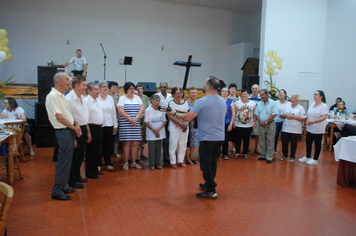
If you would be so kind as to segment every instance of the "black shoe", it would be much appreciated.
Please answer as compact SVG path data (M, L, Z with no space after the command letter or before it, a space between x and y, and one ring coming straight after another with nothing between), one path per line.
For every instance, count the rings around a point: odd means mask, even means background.
M104 173L100 171L96 172L96 175L104 175Z
M84 183L88 182L88 179L86 178L81 178L77 181L80 183Z
M71 200L71 197L67 195L62 192L60 194L56 195L52 195L52 199L59 200Z
M217 199L217 193L211 192L204 192L200 193L198 193L195 195L199 198L204 199Z
M71 189L66 186L62 191L65 193L69 194L70 193L74 193L75 191L75 189Z
M199 184L199 188L203 191L206 191L206 185L204 184Z
M78 182L74 182L76 183L72 183L68 184L70 187L80 189L84 188L84 185L83 185Z
M257 159L259 160L266 160L266 158L262 156Z
M267 165L268 164L271 164L272 161L270 160L266 160Z
M92 179L99 179L99 177L98 176L93 174L94 175L88 175L85 177Z

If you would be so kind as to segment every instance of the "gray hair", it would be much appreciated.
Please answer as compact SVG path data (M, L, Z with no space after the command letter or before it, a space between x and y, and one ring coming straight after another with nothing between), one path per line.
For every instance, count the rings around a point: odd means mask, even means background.
M104 80L100 80L97 85L98 85L98 86L100 89L103 84L104 84L108 85L106 81Z
M98 84L94 82L89 82L87 85L87 90L93 91L92 90L94 86L98 86Z
M63 72L59 72L55 74L53 80L55 86L61 78L62 80L62 78L64 74L67 78L67 75Z
M269 93L267 89L262 89L258 92L262 93L260 92L264 92L265 94L269 94Z
M299 100L300 99L300 95L298 94L294 94L290 97L293 98L295 95L298 99Z
M160 100L160 96L157 94L155 94L151 96L151 100L150 100L152 104L152 101L156 100L158 97Z
M164 81L161 81L159 85L161 86L162 84L166 84L168 88L168 82Z

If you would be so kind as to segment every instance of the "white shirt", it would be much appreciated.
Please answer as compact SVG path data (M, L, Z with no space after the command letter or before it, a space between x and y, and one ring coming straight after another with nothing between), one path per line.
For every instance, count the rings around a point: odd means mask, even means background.
M170 100L172 101L168 102L169 107L170 107L177 111L182 112L188 112L189 108L188 102L183 100L181 100L185 103L181 104L176 104L174 100ZM168 128L170 132L175 130L182 129L179 125L175 124L174 122L170 120Z
M281 103L278 99L278 101L276 101L276 105L277 107L278 113L274 119L274 121L279 123L285 121L285 119L280 118L280 114L282 114L283 110L288 106L286 105L291 105L291 102L287 101L285 103Z
M18 107L14 109L16 110L14 111L12 111L12 112L5 108L2 112L5 112L8 116L9 119L16 119L15 113L16 114L17 114L19 118L23 113L24 113L26 112L22 109L24 108Z
M84 100L86 106L87 106L89 114L89 124L103 125L103 117L102 110L99 106L99 104L98 99L93 99L89 94Z
M165 113L158 110L153 109L152 107L147 107L145 113L144 122L149 122L152 127L155 128L159 128L166 120ZM164 126L159 132L160 136L161 137L157 138L151 129L149 129L146 125L146 140L152 141L159 140L166 138L165 130Z
M81 95L81 100L74 91L73 89L72 91L68 93L65 97L68 103L69 110L72 115L74 119L78 124L80 126L87 125L88 123L89 118L88 109L84 103L84 97L85 96Z
M134 98L132 100L126 97L128 96L124 95L122 97L121 95L117 104L117 106L123 106L123 108L125 104L142 104L142 101L139 96L135 95L134 94Z
M84 57L79 58L77 56L73 57L68 61L74 65L74 70L80 71L84 70L84 64L88 64L86 58Z
M234 103L234 104L236 108L237 112L235 119L235 122L234 122L237 127L252 127L254 123L254 113L253 111L256 106L256 104L254 101L248 100L248 102L246 103L244 103L240 100L239 100Z
M116 107L113 99L114 98L109 95L106 96L108 97L104 100L99 94L99 97L97 99L99 103L99 107L102 109L103 117L103 127L109 127L114 126L114 128L117 128L118 124L117 122L117 118Z
M282 130L282 132L289 133L297 134L301 134L302 132L302 122L293 119L289 119L285 118L283 123ZM304 108L300 105L299 104L293 108L292 109L292 104L288 104L285 108L281 114L286 115L291 115L293 116L305 118L306 116Z
M172 100L173 100L173 98L171 94L170 93L166 93L166 96L168 97L165 98L160 91L159 93L155 93L160 96L160 106L166 107L168 106L168 102Z
M308 120L313 121L322 117L323 115L328 114L329 110L326 104L325 103L316 108L314 108L315 103L316 102L312 103L307 112ZM314 123L316 124L307 125L307 131L314 134L324 134L325 132L326 122L322 121L324 122Z

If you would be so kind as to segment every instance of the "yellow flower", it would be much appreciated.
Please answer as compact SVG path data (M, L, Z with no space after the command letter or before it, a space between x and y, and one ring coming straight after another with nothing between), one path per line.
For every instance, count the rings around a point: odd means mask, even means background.
M3 87L3 83L1 81L0 83L0 87Z

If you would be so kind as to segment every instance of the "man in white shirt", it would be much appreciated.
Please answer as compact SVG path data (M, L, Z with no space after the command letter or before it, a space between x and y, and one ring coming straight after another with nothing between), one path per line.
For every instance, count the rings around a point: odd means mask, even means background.
M82 56L82 51L81 49L77 49L76 54L77 55L76 57L72 57L67 63L63 64L64 67L66 67L71 64L75 65L74 66L74 70L73 70L68 74L73 78L79 74L83 76L85 79L87 76L87 66L88 64L86 58Z
M66 186L70 176L70 168L72 160L75 140L75 135L80 138L81 134L79 125L74 120L68 108L68 104L63 94L67 89L69 82L69 77L64 73L57 73L54 77L54 84L55 86L47 96L45 104L49 120L54 128L59 148L58 159L56 164L55 177L55 183L52 192L52 199L61 200L69 200L72 198L64 193L72 193L76 191L74 189L70 189Z
M99 106L99 103L97 99L99 95L99 86L95 83L91 82L87 84L87 91L89 95L84 99L85 104L88 109L89 117L89 127L91 134L92 138L91 142L86 144L86 178L99 179L98 175L103 175L103 172L99 171L98 167L100 166L102 150L102 131L103 117L102 110Z
M76 137L76 146L74 150L71 168L70 178L68 184L71 187L80 189L85 187L81 183L87 182L89 180L81 177L80 170L83 161L86 142L89 143L91 142L91 136L88 124L89 118L88 110L84 103L84 98L83 94L86 92L87 84L86 79L80 76L74 78L72 83L73 85L73 90L66 95L65 97L68 103L69 110L73 117L80 127L82 134L80 137Z

